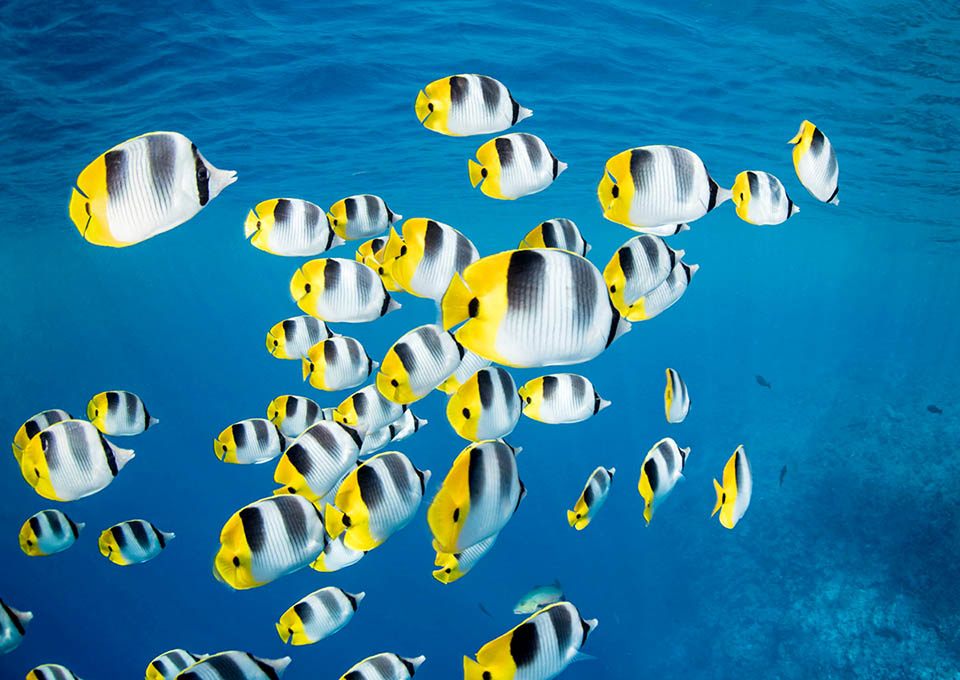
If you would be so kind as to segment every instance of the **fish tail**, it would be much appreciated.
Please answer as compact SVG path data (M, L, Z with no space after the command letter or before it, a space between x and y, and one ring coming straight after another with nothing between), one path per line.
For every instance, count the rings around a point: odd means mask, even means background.
M476 661L464 655L463 662L464 680L483 680L484 668Z
M572 528L575 526L577 522L576 514L572 511L568 509L567 516L568 522Z
M332 505L327 504L325 510L325 528L330 538L335 539L341 535L346 529L346 525L344 522L344 513Z
M470 180L473 187L476 187L484 178L482 174L483 166L472 159L468 159L468 165Z
M75 188L73 188L69 205L69 213L71 218L81 235L84 236L85 232L92 217L89 208L89 200L84 196Z
M244 225L244 233L245 239L248 239L259 230L259 218L253 210L251 210L246 219Z
M289 628L281 623L275 623L279 636L285 644L289 642L292 634Z
M470 310L471 303L476 299L459 273L454 275L441 301L441 312L444 329L449 329L471 317Z
M717 496L716 504L711 514L711 517L715 515L721 508L723 503L724 496L724 492L723 488L716 479L713 479L714 485Z

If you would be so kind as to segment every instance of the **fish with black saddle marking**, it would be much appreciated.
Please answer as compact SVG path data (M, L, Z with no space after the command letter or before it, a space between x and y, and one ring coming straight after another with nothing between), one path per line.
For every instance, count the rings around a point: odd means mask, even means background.
M271 328L266 337L266 345L269 352L276 357L282 359L300 360L306 355L311 347L324 340L337 335L330 330L323 321L312 316L304 315L286 319L278 323Z
M135 244L178 226L193 217L226 187L237 179L235 171L218 170L206 160L188 138L177 132L151 132L123 142L96 158L80 174L72 191L69 207L70 217L83 237L92 244L115 247L123 247Z
M196 654L183 649L173 649L157 656L148 664L145 675L145 680L174 680L179 673L208 656L204 654Z
M327 214L327 221L338 237L345 240L355 240L377 236L402 219L402 215L395 213L388 208L384 200L379 196L367 194L361 194L347 197L333 204Z
M391 442L398 442L409 437L428 424L429 420L417 417L411 410L407 410L397 420L381 429L370 432L363 438L363 443L360 450L360 455L363 456L375 453Z
M249 418L235 423L225 428L213 441L214 452L218 459L226 463L239 464L262 464L274 459L281 454L286 447L286 440L275 423L263 418Z
M331 228L324 212L320 207L309 201L293 198L276 198L259 203L249 212L244 225L244 235L254 247L272 254L282 256L311 256L321 254L346 242Z
M585 240L575 222L566 218L556 218L543 222L526 234L517 249L534 248L556 248L568 251L578 255L585 256L591 247Z
M587 527L603 505L611 488L616 469L612 467L608 469L600 466L593 471L588 479L583 491L575 504L574 509L566 511L569 525L579 531Z
M36 435L51 425L60 422L74 419L69 413L60 409L50 409L36 414L26 421L16 432L12 446L14 456L19 464L23 450Z
M73 522L66 514L59 510L52 509L38 512L29 518L23 525L19 534L19 543L22 551L29 556L47 556L61 552L71 547L76 541L85 524Z
M691 403L686 385L678 373L673 368L666 368L666 386L664 396L666 419L669 423L679 423L686 419Z
M381 653L365 659L351 667L339 680L407 680L413 677L416 671L425 660L423 655L413 658L402 657L392 653Z
M740 445L728 460L724 468L722 485L714 478L714 485L717 496L716 504L711 516L720 511L720 524L729 529L733 529L747 510L752 496L752 472L743 445Z
M780 180L773 175L763 171L744 171L737 175L732 190L732 199L736 207L736 214L746 222L757 225L772 225L781 224L800 210L788 196Z
M6 654L14 650L21 644L26 633L26 628L33 618L32 612L26 611L19 611L11 607L0 598L0 655Z
M225 651L205 657L176 676L176 680L280 680L291 661L290 656L279 659L267 659L256 657L249 653L238 651Z
M542 191L551 185L568 166L565 162L559 161L539 137L526 133L512 133L491 140L480 146L476 153L477 161L468 158L468 168L471 185L479 188L485 195L502 200L511 200Z
M438 544L434 546L436 552L435 563L437 569L433 571L433 577L440 582L446 584L452 583L466 575L493 546L500 534L495 534L475 544L455 553L444 552Z
M479 259L479 254L473 243L457 229L436 220L425 218L410 218L402 224L402 238L395 229L391 228L389 238L384 248L382 269L390 279L403 290L417 296L440 301L453 276L462 272L472 263Z
M532 111L518 104L504 84L489 76L473 74L458 74L433 81L420 91L416 99L415 110L419 121L428 129L448 136L461 136L498 133L533 115Z
M822 202L838 205L838 166L836 154L830 141L818 127L804 119L797 134L788 143L795 145L792 153L794 165L798 178L809 193Z
M376 385L368 385L349 396L333 410L333 419L340 424L355 428L364 436L386 426L400 418L408 408L407 404L402 404L389 400L380 393Z
M355 429L330 421L321 421L311 426L290 444L278 462L273 480L285 487L284 492L300 494L312 500L316 500L325 495L349 472L356 467L362 439Z
M280 431L285 438L295 438L299 436L307 429L318 422L327 419L324 409L311 399L305 397L293 395L281 395L272 400L267 408L267 417Z
M630 321L644 321L654 318L675 304L687 290L693 277L699 269L699 264L689 265L681 260L677 262L667 279L650 292L626 307L624 317Z
M702 217L732 196L731 191L721 187L713 180L699 156L690 150L676 146L654 145L630 149L613 156L606 162L603 176L597 190L604 218L637 231L652 230L661 236L682 231L682 224Z
M332 635L340 630L350 622L358 608L359 603L364 599L366 593L351 594L337 587L330 586L316 591L298 601L283 614L276 625L277 630L283 642L298 646L315 643Z
M307 566L319 556L325 545L324 519L320 510L304 496L292 494L273 496L257 500L234 513L225 524L220 535L220 548L215 556L213 572L216 579L238 590L259 587Z
M108 435L136 435L159 423L158 419L150 415L142 399L135 394L127 391L118 390L102 392L94 396L89 402L86 410L88 420L102 432Z
M40 496L51 500L62 501L77 500L98 492L110 484L129 461L134 458L134 451L117 447L106 439L103 434L87 421L75 420L65 420L51 425L32 439L24 450L20 462L21 474Z
M141 564L154 559L176 535L172 532L165 532L160 530L150 522L138 518L119 523L102 532L99 537L98 546L102 555L115 564L122 566Z
M290 294L303 311L319 319L330 322L360 323L374 320L392 311L400 308L400 304L389 295L377 273L365 265L355 261L341 258L319 258L305 263L295 273L290 282Z
M668 437L656 443L646 455L642 464L641 476L638 483L638 489L645 502L643 515L648 527L655 511L670 493L679 479L683 477L682 472L691 448L681 449L672 438Z
M587 378L574 374L552 374L532 379L519 389L519 396L523 405L523 415L540 422L555 424L566 424L584 421L610 405L609 401L601 397Z
M610 302L602 275L591 262L570 252L553 249L524 249L503 252L480 259L451 281L441 303L443 326L448 329L466 321L454 336L467 350L499 364L517 367L531 367L579 363L596 357L618 337L629 330L630 324L624 320Z
M471 441L481 441L501 438L511 433L516 426L521 414L522 406L515 382L509 372L499 367L488 367L478 371L458 388L448 401L446 411L448 422L458 435Z
M428 395L454 372L463 357L463 349L450 333L436 323L419 327L407 332L396 341L387 352L380 366L376 379L377 388L381 395L396 403L409 404Z
M304 380L309 380L310 385L318 389L328 391L337 391L356 387L364 382L379 364L371 359L360 342L352 337L338 336L324 340L310 348L302 361L302 374Z
M36 667L29 671L26 676L26 680L81 680L78 676L64 666L57 664L51 664L47 663Z
M616 251L604 270L603 275L612 303L621 314L628 314L632 311L631 305L660 286L669 276L686 251L671 249L663 239L655 235L643 234L627 241Z
M548 680L557 676L572 662L580 658L588 658L579 651L598 624L596 619L584 620L575 606L569 602L563 601L551 605L537 612L506 633L486 644L476 654L476 660L463 656L464 680Z

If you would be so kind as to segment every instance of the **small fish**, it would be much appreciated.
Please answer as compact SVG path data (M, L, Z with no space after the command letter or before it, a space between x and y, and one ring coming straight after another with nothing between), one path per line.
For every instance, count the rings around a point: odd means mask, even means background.
M388 239L382 236L366 241L357 248L355 259L377 272L387 291L392 292L403 290L394 280L386 265L386 246ZM395 230L391 227L390 234L396 234Z
M793 203L779 179L769 173L761 171L744 171L737 175L732 190L737 215L746 222L756 225L772 225L781 224L798 212L799 208Z
M237 590L257 588L309 565L321 554L325 544L324 518L319 509L303 496L292 494L273 496L258 500L240 509L229 518L220 533L220 547L214 559L213 573L216 579Z
M630 313L630 306L653 291L666 280L684 255L686 251L671 249L661 237L645 234L628 240L616 251L604 270L603 275L612 302L621 314Z
M249 418L233 424L223 429L213 442L214 451L217 458L225 463L240 464L261 464L272 460L281 454L286 447L286 441L279 429L273 422L262 418Z
M19 536L20 549L26 554L32 556L49 556L63 551L74 545L85 523L75 523L65 514L58 509L40 511L29 518L22 527Z
M626 150L612 157L606 162L603 176L597 190L604 218L622 225L640 230L669 225L667 232L674 233L683 227L679 224L699 219L732 196L731 191L718 186L697 154L687 149L673 146L655 145Z
M691 403L686 385L678 373L673 368L667 368L666 373L667 381L664 395L666 418L669 423L680 423L685 419L689 411Z
M325 420L314 424L293 441L279 460L274 475L274 481L285 486L285 493L300 494L314 501L325 495L356 466L362 439L353 428L345 427L335 422Z
M641 476L638 483L638 491L643 498L645 505L643 515L648 527L655 511L666 498L682 476L682 472L690 452L690 448L681 449L672 438L667 437L657 442L646 455L643 462Z
M720 511L720 521L723 526L729 529L733 529L748 508L752 494L752 472L743 445L740 445L726 463L723 473L723 485L714 478L714 485L717 497L716 504L711 516Z
M181 680L279 680L283 675L285 670L292 660L289 656L278 659L269 659L259 658L245 652L235 651L227 651L211 655L202 659L177 676Z
M796 136L787 143L795 145L793 149L793 162L799 179L808 192L820 201L838 205L838 165L835 152L828 138L811 122L804 119Z
M574 605L568 602L558 602L534 614L506 633L483 646L476 654L476 662L465 655L463 663L465 680L549 680L557 676L573 661L585 656L578 651L598 624L596 619L584 620Z
M175 534L159 530L151 523L144 520L136 519L119 523L102 532L98 542L101 554L115 564L125 566L145 563L158 556Z
M235 171L218 170L206 160L188 138L177 132L151 132L123 142L98 157L79 174L69 205L70 217L83 237L92 244L114 247L123 247L135 244L178 226L194 216L226 187L237 180Z
M244 234L254 247L269 253L282 256L312 256L320 254L345 243L331 228L325 215L320 207L306 200L286 198L280 198L261 202L249 212L244 225Z
M136 435L159 423L159 420L151 416L142 400L135 394L125 391L107 391L95 395L89 402L86 410L88 420L102 432L108 435Z
M574 374L552 374L530 380L518 391L523 404L523 416L545 423L574 423L583 421L595 415L611 404L597 393L593 385L587 378Z
M942 414L943 412L940 408L935 405L931 405L926 406L927 411L934 414Z
M29 671L26 676L26 680L82 680L77 676L64 666L57 664L42 664Z
M323 321L312 316L304 315L286 319L278 323L271 328L266 337L266 346L269 352L276 357L282 359L300 360L306 355L311 347L324 340L337 335L330 330Z
M787 467L788 466L784 465L781 470L779 478L779 486L782 487L783 481L787 472Z
M301 599L281 616L276 626L278 632L283 642L297 646L315 643L332 635L340 630L350 622L358 608L359 603L364 599L366 593L351 594L337 587L330 586L320 589Z
M518 104L504 84L490 76L471 74L458 74L433 81L418 93L415 105L416 116L427 129L449 136L461 136L498 133L531 116L533 111Z
M423 398L429 394L455 371L463 356L463 349L452 334L435 323L415 328L401 336L386 353L376 377L376 385L381 395L396 403L408 404Z
M365 555L365 551L348 548L344 543L344 535L342 534L335 539L328 537L323 551L310 566L313 570L326 573L338 571L359 562Z
M489 617L493 618L489 611L487 611L483 604L478 602L478 606L482 612L488 616Z
M273 424L277 426L284 437L292 439L298 437L307 429L318 422L327 419L323 409L314 401L306 397L291 395L281 395L272 400L267 408L267 417Z
M456 553L444 552L435 540L434 547L436 551L435 565L439 568L433 571L433 577L441 583L448 584L460 579L469 572L492 547L496 541L499 534L495 534L483 540ZM483 610L489 617L489 613Z
M60 409L52 409L38 413L26 421L17 431L12 446L14 455L18 464L21 459L23 450L36 435L51 425L61 421L74 419L69 413Z
M411 410L406 410L400 418L381 429L368 433L363 438L363 443L360 450L360 455L364 456L375 453L391 442L398 442L409 437L423 427L428 424L428 420L417 417Z
M302 311L328 322L360 323L374 320L400 308L400 304L389 295L377 273L365 265L355 261L342 258L319 258L307 262L296 271L290 282L290 293Z
M195 654L183 649L174 649L163 653L154 658L147 667L145 676L146 680L175 680L179 673L208 656L204 654Z
M402 219L402 215L395 213L388 208L384 200L378 196L367 194L362 194L348 197L340 200L331 207L327 214L327 220L337 236L345 240L355 240L377 236Z
M490 140L477 149L476 156L479 162L469 159L468 166L471 185L475 187L479 185L482 192L490 197L503 200L511 200L542 191L551 185L558 176L567 168L567 164L558 160L539 137L526 133L513 133Z
M679 259L667 279L652 291L628 306L623 317L630 321L645 321L653 318L672 306L681 298L688 288L693 277L699 269L699 264L689 265Z
M0 655L8 653L17 648L22 642L26 632L26 627L33 618L33 613L26 611L18 611L0 600Z
M333 413L333 419L340 424L357 429L364 436L368 433L373 432L386 426L400 418L409 407L405 404L399 404L384 397L378 390L376 385L367 385L348 397L336 407Z
M50 500L65 501L77 500L98 492L110 484L129 461L134 458L134 451L127 449L122 449L110 443L96 427L87 421L67 420L53 424L34 437L23 451L20 466L23 477L39 495Z
M539 610L547 606L561 601L565 599L562 587L559 581L555 579L554 583L545 585L536 586L526 593L516 604L513 610L513 614L529 614Z
M567 510L567 518L570 525L579 531L587 527L603 505L611 488L616 469L612 467L608 469L599 465L591 474L573 510Z
M517 249L534 248L556 248L568 251L581 256L586 256L591 247L585 240L576 224L572 220L565 218L556 218L543 222L526 234Z
M426 660L424 655L413 658L402 657L392 653L381 653L367 658L351 667L339 680L408 680L412 678L418 668Z
M370 358L359 341L351 337L338 336L324 340L310 348L302 361L302 376L314 388L326 391L336 391L353 388L360 386L379 364Z
M468 350L463 347L463 356L458 366L452 375L445 381L438 386L436 389L449 395L454 394L462 384L472 377L476 372L491 365L491 361Z
M440 301L454 275L460 274L472 263L479 259L479 254L473 243L457 229L438 221L425 218L411 218L404 222L402 228L402 238L393 227L383 253L383 269L391 280L403 290L417 296Z
M764 377L760 375L756 375L755 378L758 385L772 389L771 385Z
M478 371L458 388L448 401L446 411L448 422L458 435L471 441L498 439L506 436L514 430L521 415L522 406L516 385L510 373L499 367L488 367Z

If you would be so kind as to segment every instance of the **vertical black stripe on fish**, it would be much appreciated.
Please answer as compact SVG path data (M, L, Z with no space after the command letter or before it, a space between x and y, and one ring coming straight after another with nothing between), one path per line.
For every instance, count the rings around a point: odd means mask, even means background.
M370 299L375 286L383 290L383 285L378 275L370 268L364 265L358 263L352 267L355 277L355 286L358 300L364 305Z
M39 540L44 537L42 528L38 516L34 516L29 519L28 523L33 534ZM50 516L45 514L49 521Z
M601 398L598 393L594 392L594 398L593 415L597 414L601 408L601 404L602 402Z
M481 404L481 408L485 411L491 408L494 402L495 396L494 389L491 377L491 373L493 369L484 369L476 373L479 397Z
M381 215L381 200L376 196L367 194L363 196L365 202L366 216L368 220L372 223L378 222Z
M745 455L741 449L737 451L735 458L735 478L737 495L739 496L745 479L747 474L746 467L746 462Z
M352 398L353 407L358 419L362 419L368 411L369 404L368 402L368 398L365 393L361 391L354 394Z
M369 662L372 667L376 672L376 678L392 678L395 676L394 667L387 654L380 654L370 659Z
M582 633L582 637L580 643L580 647L586 642L587 638L591 631L591 627L587 624L588 623L581 618L580 617L580 621Z
M458 273L462 273L468 265L472 263L474 258L474 249L471 242L465 237L457 233L454 234L456 251L454 261L455 268Z
M284 534L289 540L291 547L302 549L307 544L308 538L307 518L299 497L294 495L281 495L274 498L275 506L279 512L284 526Z
M342 680L368 680L361 671L357 670L354 670L344 675Z
M341 266L337 259L326 259L323 271L324 283L323 294L333 294L339 286L341 277Z
M609 473L605 468L601 468L593 477L597 484L600 493L603 494L607 491L611 479Z
M553 221L548 221L541 224L541 238L545 247L556 248L562 247L563 243L559 237L557 227Z
M545 257L536 251L528 249L514 251L511 255L507 272L507 306L508 312L520 312L528 309L535 310L539 308L546 276L547 266Z
M394 345L394 351L408 376L411 376L417 367L417 359L415 354L410 345L405 342L399 342Z
M235 447L239 451L243 449L247 446L247 427L248 423L246 422L231 424L231 432Z
M285 419L291 418L295 416L298 409L299 400L292 396L288 396L286 400L285 405L284 411Z
M719 188L718 184L714 181L712 177L707 173L709 189L709 197L707 209L707 213L716 207Z
M466 78L456 75L449 78L451 109L455 110L465 105L466 100L468 93L468 83Z
M658 493L659 483L659 474L655 459L650 458L643 464L643 472L646 474L650 488L654 493Z
M324 251L330 250L333 246L334 239L336 234L330 226L328 221L326 222L327 232L327 238L325 246Z
M659 445L658 449L664 461L666 474L672 476L676 467L675 452L673 447L667 442L665 442Z
M588 510L592 508L596 500L596 494L593 487L593 479L591 478L588 483L585 487L583 494L583 498L584 502L588 509Z
M204 162L200 156L195 145L191 144L191 149L195 163L196 184L198 193L198 202L201 207L205 206L209 200L209 172Z
M685 263L681 262L684 273L687 284L692 280L693 270ZM670 284L671 289L675 287L675 281ZM668 280L669 281L674 277L669 277Z
M337 424L349 435L354 442L358 448L362 446L363 440L358 431L354 428L349 426Z
M331 616L333 619L340 610L340 601L337 597L334 591L323 589L316 594L317 601Z
M305 229L308 240L312 240L320 227L321 223L326 224L325 218L325 214L320 211L319 207L312 203L308 202L303 202L304 221ZM328 236L328 243L327 248L329 248L330 239L332 234Z
M127 180L128 169L127 168L128 163L127 152L122 148L107 152L104 157L105 169L105 181L108 198L115 198L123 193L125 184Z
M137 425L136 418L138 410L139 398L131 392L123 392L126 419L127 425Z
M112 476L116 477L119 471L119 467L111 445L105 438L102 433L98 433L104 456ZM86 453L86 449L84 446L84 453Z
M453 335L445 331L438 331L437 326L428 326L418 334L422 342L424 348L429 354L433 362L440 364L444 363L446 355L444 339L444 335L453 340Z
M285 455L290 463L299 474L305 478L309 476L313 469L313 462L309 452L301 443L295 443L286 451Z
M496 441L493 445L499 486L498 492L501 499L509 498L513 487L513 481L515 476L516 464L515 455L508 445Z
M282 322L282 328L285 341L290 342L294 341L298 328L297 319L287 319Z
M559 387L559 377L552 375L544 376L542 383L543 401L549 403L554 397Z
M147 531L145 522L137 521L132 521L128 523L134 540L139 547L144 550L148 549L150 545L150 539Z
M112 535L119 551L123 552L128 543L127 538L122 525L116 525L110 528L111 535Z
M215 677L225 680L242 680L248 677L242 665L229 653L225 653L212 656L206 659L202 662L205 667L211 669L216 673ZM181 674L177 679L184 680L187 674ZM202 676L197 673L197 678L204 677L209 677L205 672ZM191 674L196 673L194 670Z
M518 670L529 665L535 664L540 647L539 634L535 620L519 625L512 633L510 641L510 655Z
M751 198L761 199L759 181L756 173L748 170L747 175L749 190L751 194Z
M810 150L813 154L813 155L818 157L821 153L824 147L826 139L822 133L818 128L814 127L810 142Z
M380 316L384 316L389 310L390 304L392 299L381 282L380 286L383 292L383 302L380 311Z
M542 163L543 152L540 141L535 136L524 133L520 133L520 138L525 148L526 154L529 158L531 167L536 171L539 170Z
M518 120L520 106L511 96L512 108L512 119L511 124L516 124Z
M327 366L331 366L335 365L339 354L338 349L339 342L333 339L323 342L323 355L324 361Z
M387 501L385 490L383 483L376 468L367 464L360 466L356 471L358 488L360 492L361 498L371 515L384 505Z
M58 512L50 512L44 513L51 531L53 535L59 538L65 534L65 529L61 521L61 516Z
M551 154L552 162L552 179L556 179L559 173L559 162L557 158Z
M107 413L114 415L118 413L120 404L120 394L115 391L109 391L105 393L107 404Z
M258 506L242 508L238 513L246 541L253 556L257 556L262 553L266 545L267 539L266 528L262 512Z
M320 409L319 405L311 400L304 400L305 408L305 424L311 424L317 421L320 415Z
M546 612L556 636L559 651L562 656L572 645L572 637L574 625L573 617L569 608L563 604L549 608Z
M492 115L498 110L501 97L501 93L499 83L491 78L484 76L478 76L480 84L483 102L488 113Z
M485 447L491 445L479 445L470 450L468 465L468 486L471 506L478 504L487 492L484 487L486 479L485 458L483 454Z
M151 524L150 526L155 536L157 541L161 548L166 548L166 539L161 531Z
M837 186L834 190L833 192L827 200L828 203L836 198L837 195L839 190L839 186ZM835 158L834 160L834 165L835 163Z
M349 224L357 218L358 208L357 200L353 197L349 197L344 200L344 206L347 224ZM346 226L345 224L340 226Z
M294 612L300 620L305 628L311 625L316 621L316 617L312 607L308 602L299 602L294 605Z
M389 454L380 458L387 474L391 479L401 498L407 498L412 494L413 490L412 481L409 474L409 469L401 455L395 454Z
M498 137L494 140L495 144L495 148L501 169L507 169L515 162L513 144L512 140L506 137Z
M427 220L424 235L423 258L423 262L431 262L440 256L442 252L444 241L444 234L443 230L435 220Z
M291 221L294 209L291 201L282 197L277 202L274 208L273 212L275 227L287 228L291 225Z
M781 183L771 174L767 173L766 177L768 181L768 188L770 195L771 201L776 204L780 203L782 195ZM789 212L789 206L788 208L788 214Z
M631 150L630 155L630 173L635 189L636 194L641 195L647 190L647 184L652 178L654 159L653 153L648 150L639 148Z
M351 606L354 612L356 612L358 608L358 602L356 597L351 594L341 590L343 594L347 599Z
M168 134L152 134L145 137L147 144L147 154L149 162L149 173L154 192L159 200L160 205L166 207L170 205L175 187L177 160L177 143L175 138Z
M413 664L404 657L397 656L397 659L401 662L409 676L412 677L414 676L416 670ZM459 556L456 558L459 559Z
M25 629L18 616L0 599L0 607L9 619L21 636L25 635Z
M583 258L575 257L568 257L572 282L573 299L571 303L575 326L574 333L592 327L596 306L596 301L599 295L597 280L593 274L596 270L593 265ZM609 299L605 294L603 298Z
M674 172L674 178L678 201L682 203L687 201L693 189L694 168L688 153L684 150L671 146L667 146L666 148L670 157L671 165Z
M28 439L31 439L39 433L42 429L38 423L38 419L31 419L24 424L24 430L26 435ZM49 423L46 425L49 426Z
M638 238L639 243L642 247L647 260L647 270L653 273L659 269L658 265L660 260L660 247L663 243L659 238L651 235L645 235ZM621 258L621 266L623 264Z
M506 370L500 369L497 372L500 384L500 388L507 404L515 403L515 400L518 398L516 385L511 376Z

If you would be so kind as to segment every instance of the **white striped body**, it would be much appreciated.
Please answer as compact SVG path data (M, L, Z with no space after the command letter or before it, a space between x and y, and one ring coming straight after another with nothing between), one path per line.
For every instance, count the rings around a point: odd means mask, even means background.
M335 539L327 538L326 544L320 556L310 565L312 569L321 572L335 572L355 564L361 560L366 553L362 550L355 550L346 546L344 542L345 533ZM333 501L332 497L329 502Z
M620 313L624 314L629 305L655 289L664 282L684 254L683 250L677 251L671 248L659 236L645 234L628 240L616 251L604 271L604 279L607 285L611 300Z
M211 655L202 659L176 676L176 680L279 680L291 661L291 657L284 657L280 659L262 659L245 652L235 651L227 651Z
M437 551L434 564L439 568L433 571L433 577L442 583L449 583L457 580L468 573L493 546L500 534L495 534L483 540L458 552L452 553Z
M143 432L149 427L159 422L149 414L144 403L139 396L131 392L119 390L102 392L91 399L87 407L87 417L102 433L109 435L135 435Z
M465 680L482 680L484 670L492 671L491 676L496 678L498 670L502 679L503 671L511 667L516 670L509 680L548 680L557 676L572 662L592 630L598 625L596 619L584 621L574 604L564 601L547 606L526 619L514 629L485 645L476 654L476 662L464 657Z
M144 520L136 519L119 523L102 532L99 541L100 552L113 563L124 566L144 563L158 556L166 546L175 536L172 532L162 532L151 523Z
M381 197L368 194L362 194L348 197L340 200L332 206L327 216L329 223L338 236L345 240L352 240L369 238L382 233L392 225L402 219L401 215L392 212Z
M78 420L67 420L52 425L38 434L24 450L21 460L21 473L40 495L51 500L69 501L79 499L96 493L110 484L119 472L134 455L133 451L117 447L110 442L89 422Z
M349 396L334 409L333 417L335 421L348 426L355 427L362 435L382 428L397 420L408 408L405 404L401 404L388 400L380 393L375 385L368 385Z
M598 194L605 218L626 226L643 227L656 227L688 222L698 219L731 196L728 190L720 188L710 176L702 160L693 151L675 146L655 145L630 149L607 160L603 177L598 188Z
M311 386L324 391L336 391L355 387L363 383L377 365L367 354L361 343L352 337L336 336L325 340L311 347L303 361L303 369L304 379L309 379Z
M445 381L438 386L437 389L448 394L454 394L462 384L468 380L478 371L491 365L491 361L463 347L463 356L458 366L452 375Z
M658 315L676 303L686 291L693 276L699 268L699 265L689 265L679 260L666 280L649 293L629 305L625 317L631 321L639 321L648 320Z
M646 455L644 459L638 488L645 502L644 516L648 525L656 510L669 494L681 476L690 448L680 449L676 442L671 438L667 437L659 441Z
M576 374L553 374L529 380L518 392L523 405L523 414L537 421L553 424L581 422L596 414L611 403L600 397L589 380Z
M322 209L309 201L292 198L280 198L261 202L248 214L245 225L245 235L249 238L252 245L263 251L282 256L311 256L320 254L345 242L332 230Z
M74 673L62 665L56 664L43 664L30 670L26 676L26 680L81 680Z
M39 413L33 416L29 419L20 427L15 435L14 440L12 445L13 453L18 463L20 462L23 450L34 437L52 424L66 420L71 420L72 416L66 411L59 409L50 409Z
M173 680L179 673L207 656L195 654L183 649L173 649L159 655L152 660L146 669L145 680Z
M471 444L458 455L428 511L428 520L438 551L456 553L499 533L513 516L526 491L519 477L516 459L517 450L499 439Z
M448 421L459 436L472 441L481 441L501 438L512 432L520 418L522 407L515 382L509 372L497 366L480 369L459 388L449 399L446 410Z
M287 318L275 325L268 333L266 337L266 345L269 352L278 358L298 360L305 356L311 347L328 338L337 335L332 333L323 321L308 315Z
M531 248L556 248L568 251L584 257L590 249L590 245L586 242L577 226L572 220L565 218L555 218L541 223L527 234L518 246L518 249Z
M261 586L307 566L319 556L325 544L324 519L319 510L307 499L299 495L279 495L258 500L237 511L225 524L220 536L221 546L215 559L214 573L217 578L236 589L246 589Z
M419 93L415 107L419 119L426 128L451 136L461 136L497 133L532 115L532 111L521 106L515 101L504 84L492 77L474 74L460 74L440 79L429 84Z
M272 460L281 454L286 443L277 426L270 421L262 418L251 418L236 422L223 430L214 441L214 451L218 458L225 463L242 464L261 464Z
M315 643L337 632L349 623L363 598L364 592L354 595L346 592L339 588L330 586L316 591L298 601L283 614L277 624L277 630L284 642L297 646Z
M751 170L742 172L737 175L732 191L737 215L743 220L756 225L780 225L799 210L787 194L786 190L778 178L768 172Z
M690 404L690 400L686 385L678 373L672 368L666 368L665 408L666 418L669 423L679 423L683 421L689 412Z
M732 519L734 526L740 520L745 513L750 503L752 495L752 471L743 446L741 444L735 452L735 467L737 479L737 497L734 504L732 512Z
M402 243L397 253L385 266L393 280L401 289L414 295L439 301L442 297L454 275L462 272L472 263L479 259L479 254L474 244L458 230L442 222L424 218L412 218L404 221ZM393 230L390 238L397 238Z
M672 223L663 225L644 227L640 227L632 225L622 225L635 232L663 237L675 235L690 230L689 224L681 223Z
M360 450L360 455L367 455L375 453L391 442L396 442L406 439L428 423L427 419L422 419L416 416L411 410L407 410L394 422L378 430L368 433L363 439L363 443Z
M539 192L547 188L566 168L568 164L558 161L540 137L526 133L512 133L488 141L477 150L478 165L470 165L471 180L475 187L479 181L481 192L497 199L514 199Z
M612 485L615 472L615 468L608 469L600 465L591 474L573 510L567 512L569 524L578 530L585 528L596 515L605 502Z
M820 201L838 205L838 165L835 152L828 138L815 125L805 120L791 143L795 144L793 155L794 166L799 179L808 192Z
M290 286L291 294L302 311L328 322L360 323L374 320L399 307L387 292L378 274L362 263L341 258L322 258L306 262L293 276Z
M24 553L33 556L46 556L61 552L69 548L75 543L84 524L76 524L65 514L61 510L52 509L39 512L30 517L23 525L20 532L20 546Z
M267 408L267 417L280 431L285 438L297 438L307 429L313 425L325 419L323 409L314 401L306 397L291 395L281 395L271 401Z
M717 495L717 502L712 514L720 513L720 524L729 529L733 529L747 510L752 496L752 472L743 445L739 445L724 467L722 487L714 478L714 485Z
M377 377L377 388L383 396L392 401L407 404L425 397L452 374L460 363L462 356L462 349L451 333L436 324L429 324L408 331L391 346L380 365Z
M359 453L360 440L356 432L331 421L322 421L315 424L302 433L286 450L278 463L274 477L274 481L288 486L289 493L300 493L312 499L323 497L349 472L355 468Z
M512 251L489 257L509 259L503 266L484 267L487 257L468 267L463 278L467 287L476 292L492 268L498 278L489 293L478 296L479 315L467 320L455 336L465 348L497 363L518 367L533 367L579 363L594 358L630 327L611 304L602 275L590 261L568 252L552 249L526 249Z
M401 657L393 653L381 653L367 658L351 667L339 680L407 680L413 677L417 669L426 658L422 655L415 658L409 658Z
M20 645L26 632L26 628L33 617L32 612L22 612L12 608L0 599L0 655L11 652Z

